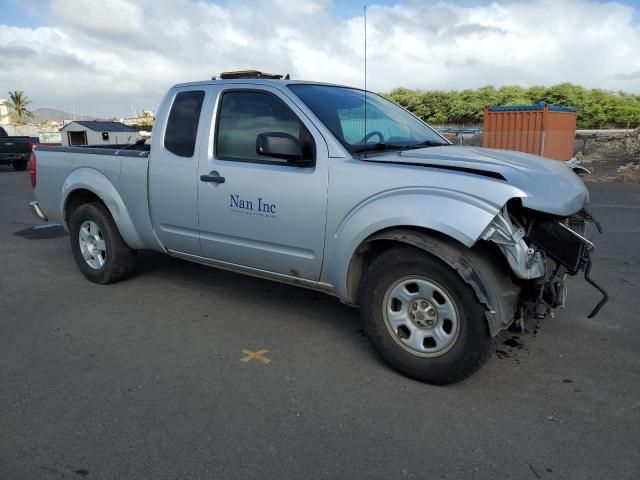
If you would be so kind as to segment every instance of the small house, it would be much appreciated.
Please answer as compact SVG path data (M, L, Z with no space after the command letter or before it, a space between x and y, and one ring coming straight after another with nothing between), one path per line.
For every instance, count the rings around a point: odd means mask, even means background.
M62 146L104 145L115 144L131 144L136 142L140 137L137 129L126 125L120 122L104 121L72 121L60 129Z

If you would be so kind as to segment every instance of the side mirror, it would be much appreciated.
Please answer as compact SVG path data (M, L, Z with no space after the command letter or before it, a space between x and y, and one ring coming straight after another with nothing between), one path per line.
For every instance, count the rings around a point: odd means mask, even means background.
M276 158L284 159L290 164L298 166L306 166L310 164L311 160L305 160L300 142L293 135L282 132L265 132L258 134L256 141L256 151L259 155Z

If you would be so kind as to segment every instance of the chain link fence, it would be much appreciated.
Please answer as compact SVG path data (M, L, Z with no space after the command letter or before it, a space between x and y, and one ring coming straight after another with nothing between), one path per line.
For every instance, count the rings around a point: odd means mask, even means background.
M574 156L577 161L593 174L583 177L585 181L619 182L640 183L640 128L636 130L622 133L588 132L577 134L574 149Z
M575 136L572 160L589 170L591 174L582 177L584 181L593 182L609 182L640 183L640 129L633 130L599 130L577 131ZM483 146L484 141L482 129L466 129L444 128L440 132L455 144L469 146ZM501 142L500 148L510 149L544 155L544 148L541 143L534 140L526 135L518 134ZM553 142L553 132L547 133L549 137L545 143Z

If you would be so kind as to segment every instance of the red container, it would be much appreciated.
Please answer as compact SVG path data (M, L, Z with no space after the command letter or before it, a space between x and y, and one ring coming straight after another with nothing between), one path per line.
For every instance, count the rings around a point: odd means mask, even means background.
M569 107L563 107L541 103L536 105L516 106L484 107L484 120L483 143L484 147L514 150L543 156L559 160L569 160L573 157L576 125L576 109Z

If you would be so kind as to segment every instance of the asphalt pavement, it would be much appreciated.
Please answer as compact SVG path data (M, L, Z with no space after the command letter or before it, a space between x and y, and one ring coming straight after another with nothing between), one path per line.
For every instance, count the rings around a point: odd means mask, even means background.
M598 238L593 276L609 289L612 298L596 319L585 318L600 296L581 277L572 280L567 307L533 334L504 334L488 364L468 380L449 387L435 387L409 380L386 367L371 348L359 325L358 313L330 296L196 265L150 252L141 252L138 276L124 282L103 287L86 281L74 264L67 234L59 227L43 226L27 209L32 195L27 173L0 166L0 479L357 479L640 479L640 189L640 185L590 184L594 214L601 219L606 233Z

